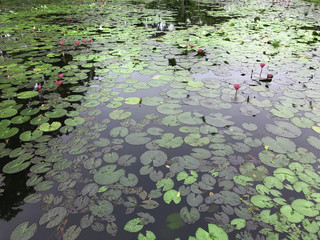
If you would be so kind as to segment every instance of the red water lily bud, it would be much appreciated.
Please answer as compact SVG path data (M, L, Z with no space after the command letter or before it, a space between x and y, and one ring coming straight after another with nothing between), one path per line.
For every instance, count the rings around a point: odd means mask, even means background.
M59 79L61 79L63 76L63 74L58 74Z
M78 46L80 42L79 41L75 41L75 44Z
M41 84L38 84L37 87L40 91L42 88Z
M198 53L200 54L203 53L203 49L198 49Z
M63 42L61 41L59 42L62 47L63 43Z
M191 48L195 47L193 46L195 45L190 45Z
M82 41L85 43L83 44L87 44L87 40Z
M234 87L236 91L242 87L238 84L234 84Z
M261 63L260 66L262 68L266 65L263 63Z

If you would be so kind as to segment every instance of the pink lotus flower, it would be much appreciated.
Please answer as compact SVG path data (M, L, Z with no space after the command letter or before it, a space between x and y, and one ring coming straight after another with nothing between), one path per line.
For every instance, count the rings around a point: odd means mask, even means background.
M198 49L198 54L199 54L203 53L203 49Z
M61 41L59 42L62 47L63 43L63 42Z
M188 46L190 45L186 45L186 48L190 47Z
M92 42L94 40L90 39L89 38L89 42Z
M143 9L143 8L141 8L140 10L142 13Z
M63 83L62 82L61 80L57 80L55 83L59 86Z
M38 84L37 87L40 91L42 88L41 84Z
M63 74L58 74L59 79L61 79L63 76Z
M238 84L234 84L234 87L236 91L242 87Z
M83 44L87 44L87 40L82 41L85 43Z
M75 41L75 44L78 46L80 42L79 41Z
M220 27L217 27L217 30L220 30Z
M195 45L190 45L191 48L195 47L193 46Z

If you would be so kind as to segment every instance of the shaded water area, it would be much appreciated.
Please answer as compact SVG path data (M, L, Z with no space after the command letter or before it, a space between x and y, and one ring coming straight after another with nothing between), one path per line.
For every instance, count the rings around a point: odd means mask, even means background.
M256 240L291 239L320 239L320 178L319 174L320 146L320 4L301 1L193 1L189 0L169 1L39 1L1 1L0 22L0 239L24 240L33 239L162 239L218 240L231 239Z

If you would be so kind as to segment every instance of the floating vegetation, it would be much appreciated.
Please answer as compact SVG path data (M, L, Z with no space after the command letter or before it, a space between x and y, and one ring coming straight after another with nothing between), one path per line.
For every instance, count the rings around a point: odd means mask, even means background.
M93 2L88 0L73 2L62 0L53 4L39 0L26 4L3 1L0 11L0 152L1 159L0 190L2 236L7 239L42 239L43 236L66 240L94 238L99 239L187 239L191 240L256 239L319 239L320 183L319 168L320 132L320 71L320 33L319 24L320 6L314 3L291 1L210 2L206 1L171 4L166 1L154 2L101 1Z

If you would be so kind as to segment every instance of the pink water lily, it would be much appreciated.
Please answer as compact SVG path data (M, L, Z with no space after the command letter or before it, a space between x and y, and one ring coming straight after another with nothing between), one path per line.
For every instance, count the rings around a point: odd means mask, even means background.
M240 89L241 87L242 86L238 84L234 84L234 88L236 91Z
M261 80L261 77L262 71L265 66L265 64L264 63L260 63L261 71L260 70L260 75L259 76Z
M61 41L59 42L61 46L63 45L63 41Z
M198 53L200 54L203 53L203 49L198 49Z
M190 48L193 48L194 46L195 45L190 45Z
M63 74L59 73L61 74L58 74L59 79L61 79L63 76Z
M267 78L270 78L268 79L273 78L273 75L271 74L267 74Z
M55 84L56 83L59 87L62 83L62 81L61 80L56 80Z
M94 40L90 39L89 38L89 42L92 42Z
M80 42L79 41L75 41L75 44L78 46Z
M217 30L220 30L220 27L217 27Z
M83 44L87 44L87 40L82 41L85 43Z
M42 88L41 84L38 84L37 87L40 91Z

